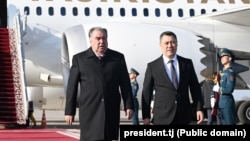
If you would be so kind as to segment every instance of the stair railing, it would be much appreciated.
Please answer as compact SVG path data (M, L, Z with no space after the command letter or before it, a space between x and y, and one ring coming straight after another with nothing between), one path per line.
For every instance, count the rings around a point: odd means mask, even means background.
M20 12L19 9L14 17L13 24L12 28L9 28L10 38L10 47L12 63L13 72L14 88L15 97L16 101L17 123L20 124L26 124L26 120L28 115L28 98L26 86L26 79L25 72L24 70L25 66L24 57L25 59L22 43L22 35L21 33L23 28L20 26L21 24ZM24 26L26 25L21 25Z

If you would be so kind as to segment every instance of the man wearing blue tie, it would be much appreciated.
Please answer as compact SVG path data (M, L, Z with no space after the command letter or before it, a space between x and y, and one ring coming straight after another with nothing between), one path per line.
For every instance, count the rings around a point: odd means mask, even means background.
M192 60L187 58L182 57L176 54L178 42L175 33L168 31L164 31L160 36L160 47L162 51L162 55L158 58L151 62L147 64L147 67L143 84L142 97L142 116L144 125L149 125L152 119L152 123L156 125L174 125L179 124L186 125L191 122L192 108L189 95L191 95L193 101L193 105L196 110L197 124L200 124L203 120L204 116L202 110L202 97L201 88L196 75ZM153 118L151 118L151 109L150 105L153 94L155 90L153 113Z

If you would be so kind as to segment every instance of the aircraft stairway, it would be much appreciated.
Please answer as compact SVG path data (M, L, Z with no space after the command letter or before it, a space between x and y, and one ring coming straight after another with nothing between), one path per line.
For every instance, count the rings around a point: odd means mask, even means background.
M23 59L19 57L20 52L17 46L16 45L16 37L15 33L17 33L12 29L4 28L0 28L0 83L0 124L4 126L11 125L19 125L26 124L26 102L25 97L26 97L23 89L24 83L23 85L23 80L22 69L22 63L20 63L20 58L21 60Z

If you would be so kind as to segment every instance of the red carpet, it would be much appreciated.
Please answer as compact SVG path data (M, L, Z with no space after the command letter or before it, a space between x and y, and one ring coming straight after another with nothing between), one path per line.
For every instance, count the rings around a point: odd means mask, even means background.
M0 130L0 141L79 141L79 136L78 138L75 132L69 131L65 129L14 129L16 130L12 129L7 130L3 129L5 130Z

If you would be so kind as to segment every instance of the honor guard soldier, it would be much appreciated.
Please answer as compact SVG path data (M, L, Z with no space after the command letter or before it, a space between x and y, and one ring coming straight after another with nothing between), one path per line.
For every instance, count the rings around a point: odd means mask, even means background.
M220 80L218 84L214 86L213 91L218 92L219 92L220 96L219 101L219 108L221 116L221 120L223 125L235 125L236 123L236 117L235 102L234 98L232 94L234 90L236 82L236 75L232 67L232 63L234 62L234 56L232 52L228 49L227 48L223 48L219 51L218 56L220 59L222 66L223 64L223 68L224 69L220 70Z
M132 124L135 125L139 125L139 117L138 113L139 109L139 102L137 98L137 94L139 89L139 85L137 81L137 79L136 79L139 74L140 73L133 68L131 68L129 73L130 79L132 90L134 102L134 113L132 119Z

